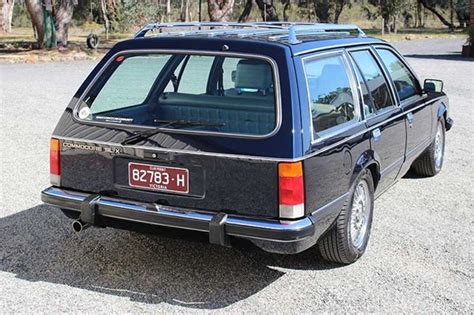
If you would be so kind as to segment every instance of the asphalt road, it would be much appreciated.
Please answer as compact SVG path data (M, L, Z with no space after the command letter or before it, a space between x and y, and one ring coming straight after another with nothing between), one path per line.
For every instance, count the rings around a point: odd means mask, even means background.
M89 229L77 236L70 228L70 220L65 218L60 211L42 204L38 192L49 185L48 162L48 145L50 134L68 101L93 66L93 62L0 65L1 118L0 239L0 313L65 312L188 312L196 310L209 310L243 312L377 312L450 312L473 313L473 218L473 123L474 61L458 57L462 41L456 40L407 41L398 45L421 78L439 78L445 81L445 91L449 94L455 126L447 135L446 158L443 171L435 178L404 178L376 201L372 236L365 256L353 265L342 267L322 262L312 250L293 256L272 255L249 246L228 249L197 242L190 242L111 229Z

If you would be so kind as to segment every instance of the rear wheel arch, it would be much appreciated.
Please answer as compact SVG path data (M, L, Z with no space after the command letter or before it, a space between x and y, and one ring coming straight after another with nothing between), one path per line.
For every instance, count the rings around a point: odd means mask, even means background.
M364 169L368 169L372 175L374 187L375 191L380 179L380 167L377 161L375 151L370 150L363 153L359 158L356 163L354 171L352 175L351 182L351 187L358 176Z
M441 102L439 107L438 108L437 112L437 116L440 117L447 111L447 108L444 102Z
M371 173L373 180L374 190L376 190L380 179L380 173L378 164L375 162L373 162L366 167Z
M437 113L437 120L444 119L444 120L445 126L447 121L448 115L447 117L448 113L447 106L443 101L438 108Z

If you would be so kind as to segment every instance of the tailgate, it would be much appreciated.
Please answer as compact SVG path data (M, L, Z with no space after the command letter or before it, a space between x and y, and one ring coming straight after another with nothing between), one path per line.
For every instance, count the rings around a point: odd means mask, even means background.
M68 141L61 141L61 187L88 192L171 206L211 211L273 218L278 216L278 166L276 161L244 158L205 153L179 152L161 152L156 150L130 147L112 147L100 144Z

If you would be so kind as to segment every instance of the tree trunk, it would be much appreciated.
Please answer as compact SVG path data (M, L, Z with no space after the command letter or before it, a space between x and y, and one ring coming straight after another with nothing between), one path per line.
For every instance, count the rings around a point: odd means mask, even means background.
M112 22L114 21L118 21L119 19L119 7L121 4L120 0L118 5L116 0L100 0L99 3L99 9L101 16L101 17L104 21L104 26L106 34L106 39L110 38L109 37L109 33L112 29L113 27Z
M108 17L107 10L107 5L106 0L100 0L100 4L99 9L100 7L100 13L104 21L104 25L106 37L107 41L109 37L110 25L110 21Z
M67 46L69 25L72 19L73 11L73 0L60 0L60 5L55 17L55 22L57 38L58 43L63 46Z
M11 32L12 17L14 5L14 0L1 0L0 4L1 8L0 23L1 28L3 31L8 33Z
M234 1L235 0L208 0L208 11L211 23L212 22L228 22L233 9Z
M44 36L43 13L43 9L40 0L25 0L26 6L31 18L33 26L36 32L36 37L39 50L44 48Z
M415 27L419 28L422 27L422 7L420 3L418 1L416 7L416 12Z
M181 0L181 6L180 21L183 22L187 22L190 20L189 17L189 0Z
M291 7L291 0L282 0L283 5L284 3L283 14L283 19L285 22L289 20L288 11Z
M253 5L253 0L247 0L243 11L242 12L238 20L239 23L243 23L247 22L248 19L252 9Z
M426 0L418 0L423 6L434 14L444 25L448 26L450 30L454 30L454 25L448 21L437 11L435 7L431 7L427 2Z
M342 12L347 2L347 0L338 0L336 3L335 9L334 22L334 23L338 24L339 19L340 15Z
M168 24L170 22L171 14L171 0L167 0L166 3L166 12L167 20Z
M276 9L274 5L274 1L272 0L256 0L257 5L259 8L261 12L262 19L265 21L279 21L278 15Z
M329 0L316 0L314 3L315 12L319 22L324 23L328 23L329 21Z

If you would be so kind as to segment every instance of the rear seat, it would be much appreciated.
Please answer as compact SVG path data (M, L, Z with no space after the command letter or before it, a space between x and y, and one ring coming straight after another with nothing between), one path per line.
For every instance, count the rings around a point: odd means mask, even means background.
M272 131L275 125L275 107L273 99L273 95L259 98L246 96L227 96L199 95L170 92L172 93L166 93L159 99L158 114L159 118L165 120L186 120L201 121L213 124L219 124L224 123L224 127L219 127L218 131L233 133L254 134L258 135L266 134Z
M258 135L269 134L275 128L275 103L272 82L272 74L270 66L263 62L247 60L241 60L237 65L235 77L235 88L224 91L224 96L203 94L199 95L174 92L166 92L159 98L158 117L164 120L185 120L200 121L212 124L224 124L224 126L216 128L216 131Z

